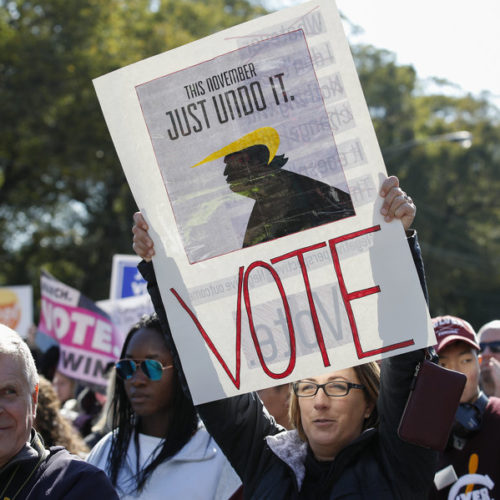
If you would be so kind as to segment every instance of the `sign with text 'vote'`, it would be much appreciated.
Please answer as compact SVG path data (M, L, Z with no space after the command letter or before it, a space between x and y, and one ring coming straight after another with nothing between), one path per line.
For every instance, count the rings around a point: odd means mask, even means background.
M119 158L138 206L148 222L156 251L154 266L169 320L195 404L320 374L426 346L435 342L426 305L400 222L385 223L379 212L383 200L377 195L386 172L337 9L331 0L317 0L256 19L118 70L93 81Z
M123 340L123 336L113 323L108 315L93 302L75 289L61 282L44 271L41 276L41 309L38 330L54 339L60 347L60 352L58 369L67 376L89 384L106 387L106 369L109 363L114 362L118 359Z

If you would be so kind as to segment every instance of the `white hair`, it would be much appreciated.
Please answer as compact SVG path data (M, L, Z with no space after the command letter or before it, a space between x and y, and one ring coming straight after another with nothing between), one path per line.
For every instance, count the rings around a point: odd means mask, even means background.
M10 328L3 324L0 324L0 355L7 355L17 360L20 364L31 394L34 391L39 381L39 378L33 356L28 346L20 336L20 335Z
M478 337L481 337L482 333L487 330L491 329L500 330L500 320L493 320L483 325L478 332Z

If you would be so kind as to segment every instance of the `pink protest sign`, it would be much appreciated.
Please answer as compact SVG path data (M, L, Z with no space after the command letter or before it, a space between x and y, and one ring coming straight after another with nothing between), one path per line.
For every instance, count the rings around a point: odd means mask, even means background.
M122 340L122 336L104 311L98 308L93 302L78 291L57 280L47 273L43 273L41 279L41 315L38 330L58 341L61 351L58 369L67 376L85 382L106 386L105 373L108 364L115 361L119 357Z

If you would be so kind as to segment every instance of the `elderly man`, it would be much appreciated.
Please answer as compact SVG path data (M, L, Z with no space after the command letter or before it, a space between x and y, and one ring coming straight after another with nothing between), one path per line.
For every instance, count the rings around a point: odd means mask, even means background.
M440 453L437 473L435 479L435 488L430 497L432 499L453 500L476 499L500 499L500 435L498 431L500 427L500 399L495 397L488 398L481 390L479 385L480 369L478 355L480 348L474 329L467 321L453 316L441 316L432 319L437 341L436 350L439 356L439 363L446 368L458 371L466 375L467 379L462 395L447 449Z
M481 356L481 376L480 380L483 391L489 396L500 397L500 320L494 320L487 323L481 327L478 333Z
M17 333L6 326L0 324L0 499L19 499L33 500L47 497L53 500L67 498L75 499L102 498L108 500L119 499L108 479L102 471L72 455L62 447L45 448L41 439L32 426L35 418L38 395L38 376L32 355L28 347Z

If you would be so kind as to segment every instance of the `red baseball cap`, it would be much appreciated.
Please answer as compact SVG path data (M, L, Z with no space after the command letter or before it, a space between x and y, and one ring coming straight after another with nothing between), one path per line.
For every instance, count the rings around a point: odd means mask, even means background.
M449 315L432 318L432 321L438 344L435 347L438 354L443 349L452 343L458 341L462 341L470 345L479 351L480 347L473 327L465 320Z

